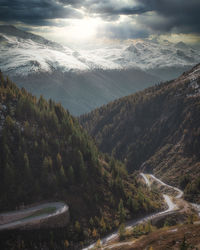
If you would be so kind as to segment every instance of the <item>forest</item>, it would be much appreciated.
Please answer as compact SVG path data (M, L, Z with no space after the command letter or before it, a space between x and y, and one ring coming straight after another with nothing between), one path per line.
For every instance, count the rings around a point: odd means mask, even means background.
M160 210L161 206L161 199L158 193L149 191L146 187L139 182L136 173L128 177L125 165L121 162L109 156L99 152L95 144L91 138L79 124L78 120L70 115L61 105L51 100L45 100L42 96L38 99L29 93L24 88L20 89L0 72L0 187L0 207L1 211L15 210L21 206L25 206L36 202L53 201L64 201L69 205L70 211L70 224L65 230L65 239L62 240L68 240L70 246L83 244L92 239L94 240L115 228L127 219L134 218L143 213ZM20 233L20 242L25 242L23 247L18 249L26 249L26 242ZM13 245L17 244L14 239Z
M199 70L199 64L190 71L185 73L177 79L159 84L132 95L117 100L101 107L79 118L82 125L95 140L99 148L103 152L108 153L119 160L123 161L126 165L130 174L136 170L152 172L167 182L185 189L185 195L187 199L195 201L200 200L199 172L200 168L200 106L200 99L198 87L200 83L200 77L195 78L194 73ZM188 175L190 180L186 184L188 185L181 186L182 180L182 175L185 179Z

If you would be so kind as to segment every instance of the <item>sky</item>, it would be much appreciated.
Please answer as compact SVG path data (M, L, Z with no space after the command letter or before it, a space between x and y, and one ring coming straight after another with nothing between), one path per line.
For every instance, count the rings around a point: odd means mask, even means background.
M135 39L166 39L173 42L200 43L200 0L0 0L0 23L14 25L25 30L44 36L46 38L65 44L85 44L94 43L100 41L104 42L125 41Z

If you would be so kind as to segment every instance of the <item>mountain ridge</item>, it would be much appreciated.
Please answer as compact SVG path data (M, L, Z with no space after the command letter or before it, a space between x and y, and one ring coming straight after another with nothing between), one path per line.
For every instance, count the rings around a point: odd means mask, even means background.
M59 66L61 70L67 71L70 69L77 70L108 69L125 69L134 68L144 70L151 70L157 68L185 66L190 67L200 60L200 56L199 51L183 43L174 44L167 41L167 42L160 43L156 41L146 40L137 41L137 42L122 43L114 45L105 45L104 47L100 46L94 49L73 49L48 40L40 36L24 31L18 29L14 26L0 25L0 33L2 38L6 39L5 35L10 36L9 42L14 46L17 40L12 41L13 38L20 39L25 44L30 40L41 45L45 45L53 50L49 50L48 53L54 53L55 68ZM60 60L57 54L53 52L54 49L60 51L66 60ZM47 56L43 55L43 56L47 62L53 60ZM70 67L72 61L77 62ZM31 50L31 44L29 43L30 48ZM40 47L36 48L40 50ZM52 66L53 62L51 62Z
M80 247L82 241L85 242L94 239L117 227L123 216L123 219L137 216L142 212L155 211L161 207L159 194L150 192L133 176L128 177L125 167L122 163L99 152L93 141L81 127L76 119L58 103L51 100L47 101L41 96L39 99L27 92L24 88L20 89L0 72L0 150L2 153L0 155L0 211L14 210L18 207L38 202L53 201L64 201L69 205L70 215L70 223L68 227L64 229L64 237L59 244L62 245L66 237L70 240L72 245L76 244ZM51 231L47 229L48 236L46 241L50 243ZM123 214L118 212L119 202L121 205ZM37 240L35 244L43 244L40 236L41 242ZM19 238L15 237L14 241Z
M200 55L199 51L182 44L178 47L186 46L187 49L176 48L174 44L167 42L161 43L146 40L128 43L124 43L100 46L95 49L73 49L68 46L62 46L37 35L22 31L12 26L0 26L0 68L3 73L8 76L21 87L24 87L38 97L42 94L46 98L50 98L61 103L66 108L74 115L79 116L113 100L130 94L167 79L171 79L184 71L189 69L196 61L200 60Z
M129 96L120 99L110 103L85 115L80 118L81 123L95 139L97 144L102 151L111 154L126 163L130 172L139 169L154 173L165 181L185 189L185 195L187 199L200 200L199 179L199 171L200 167L199 150L200 146L199 141L200 131L199 127L200 99L200 63L191 70L185 73L173 81L163 83Z
M0 33L2 33L11 36L15 36L24 39L30 39L34 41L39 43L46 44L48 46L53 46L58 48L62 48L64 46L62 46L58 43L54 42L44 38L41 36L19 29L12 25L0 25Z

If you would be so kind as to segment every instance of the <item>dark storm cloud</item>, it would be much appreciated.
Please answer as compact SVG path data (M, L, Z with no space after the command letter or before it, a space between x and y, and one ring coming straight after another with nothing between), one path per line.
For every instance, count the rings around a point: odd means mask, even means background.
M105 29L108 33L108 37L116 37L120 38L120 33L122 40L125 36L138 38L141 33L141 38L149 34L183 33L188 34L195 33L200 35L200 0L137 0L129 1L128 6L126 1L123 6L123 1L118 1L106 0L98 1L94 0L92 1L85 1L88 5L88 11L100 15L104 20L108 20L112 21L118 19L120 15L125 15L131 17L136 23L136 25L132 26L129 23L128 26L119 24L118 26L112 25L108 25ZM141 32L138 30L141 29Z
M19 21L30 24L35 24L39 25L41 22L41 25L50 22L45 20L49 19L52 20L58 18L82 18L78 8L84 8L86 13L91 14L95 14L107 19L108 20L114 20L118 19L119 15L130 15L144 12L143 6L138 7L134 5L128 5L123 4L123 1L105 0L42 0L0 0L0 21Z
M44 25L48 26L53 25L59 25L54 19L75 18L82 18L85 16L80 12L80 8L86 15L90 16L101 17L103 21L111 22L105 28L110 36L116 37L120 37L120 32L122 38L126 37L128 33L128 37L138 37L141 33L141 37L145 36L148 34L177 33L200 33L200 0L131 0L127 1L121 0L0 0L0 21L15 23L16 22L20 22L32 25ZM127 23L127 26L119 22L115 25L115 21L119 19L121 15L127 16L133 19L135 24ZM142 32L138 32L140 28Z
M178 33L200 33L200 0L137 0L129 1L129 5L122 5L123 1L101 0L103 1L85 1L85 3L90 4L89 11L105 16L110 17L122 15L132 16L134 17L136 13L139 17L137 19L138 23L145 25L148 28L152 30L152 32L170 32L175 30ZM154 14L147 17L145 14L150 12Z
M82 0L59 0L59 2L65 5L70 5L79 7L83 5L81 4L85 2Z
M200 33L200 1L198 0L142 0L138 0L144 7L145 5L146 10L155 12L155 15L145 17L145 15L139 17L138 20L141 23L145 24L154 31L163 32L168 32L175 31L178 33Z
M57 18L81 18L81 14L70 6L65 6L59 2L55 0L0 0L0 20L2 21L15 22L17 21L22 22L27 24L38 25L51 25L53 24L53 20Z
M146 12L146 9L143 7L130 6L124 7L118 6L113 6L108 3L104 5L99 4L92 6L90 6L89 11L98 14L105 14L109 16L120 15L129 15L140 14Z
M117 15L129 15L142 13L146 11L144 6L136 4L136 0L132 0L132 4L127 4L122 0L118 1L112 0L60 0L58 1L66 5L70 5L78 8L80 7L84 7L87 11L91 13L102 14L103 16L108 15L108 16Z

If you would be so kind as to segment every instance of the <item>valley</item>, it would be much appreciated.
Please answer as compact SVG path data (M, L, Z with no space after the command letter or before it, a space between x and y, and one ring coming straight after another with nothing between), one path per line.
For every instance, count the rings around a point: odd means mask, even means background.
M81 249L89 243L98 241L86 249L102 245L104 249L110 248L131 247L135 244L140 244L140 236L147 237L147 245L152 232L155 243L157 241L154 231L161 235L168 234L164 229L167 222L172 228L167 231L175 230L180 233L181 241L187 231L184 225L189 220L188 228L196 232L198 225L199 204L198 195L198 174L194 178L185 171L183 165L181 169L183 177L177 180L175 175L167 175L179 170L178 163L168 170L162 166L174 150L173 156L178 158L183 155L186 162L191 160L195 165L189 164L185 169L194 169L198 172L198 143L194 147L188 146L193 137L192 133L188 134L187 129L198 132L199 76L199 64L191 70L185 73L176 80L160 84L128 97L124 97L81 117L79 121L60 105L51 100L47 101L42 97L38 99L24 89L20 89L1 73L0 78L1 83L0 96L0 129L1 141L0 148L3 153L0 157L1 166L1 188L0 199L2 212L13 210L22 203L28 206L35 202L46 203L48 210L42 210L40 206L33 212L20 216L21 211L14 211L15 216L11 221L3 222L0 226L1 234L4 239L3 249L9 245L15 245L19 236L27 247L35 247L45 244L50 245L49 236L54 238L54 245L60 247L64 244L76 249ZM47 205L57 201L69 205L70 220L63 214L57 211L59 217ZM136 141L140 153L127 143L123 137L130 142ZM93 136L98 146L103 153L96 147L93 140L85 131L83 127ZM138 143L141 138L146 139L147 145ZM40 242L36 243L38 236L42 234ZM148 144L150 149L147 154L145 150ZM126 150L132 150L131 154L126 155ZM159 130L159 141L155 140ZM14 150L17 144L20 151ZM119 126L124 126L123 133L119 132L123 127ZM191 184L196 189L189 189ZM121 238L128 241L119 242ZM146 174L138 174L142 170ZM114 151L109 145L114 145ZM198 237L193 242L198 243ZM128 164L132 162L132 169ZM168 179L167 185L164 178ZM34 239L29 241L34 234ZM185 187L183 191L179 188ZM11 233L13 237L10 242ZM128 174L125 165L128 167ZM165 115L163 119L163 110ZM116 139L120 140L118 144Z
M137 92L162 81L174 79L200 61L200 55L199 50L180 42L175 44L165 41L161 43L157 41L145 40L139 40L136 42L131 42L99 45L94 48L73 48L73 46L64 46L58 43L50 41L40 36L27 32L21 30L11 25L0 25L0 70L12 80L20 87L23 87L38 97L42 94L46 98L59 102L75 116L81 115L121 97Z
M162 210L162 198L158 193L154 193L144 187L137 179L137 173L129 176L123 163L103 154L98 150L93 141L73 116L59 104L51 100L47 101L42 97L38 99L24 89L20 89L0 72L0 150L3 154L0 154L0 209L4 216L8 211L12 211L18 218L19 212L15 211L16 207L31 206L35 203L40 204L48 204L52 202L59 202L69 205L70 221L67 216L57 224L57 216L52 216L46 220L46 215L49 211L43 211L27 214L28 218L23 217L9 223L0 226L4 229L0 233L4 240L0 241L0 248L4 249L20 245L22 249L39 247L53 244L60 247L67 241L69 246L79 249L87 243L117 228L121 222L130 218L137 218L141 213L148 214L148 213ZM32 221L37 223L32 225Z
M192 131L198 131L199 79L200 66L196 65L191 71L185 73L176 80L160 84L128 97L124 97L81 117L79 121L60 105L51 100L47 101L42 97L38 99L24 89L20 89L1 73L0 78L1 83L0 96L0 133L1 139L0 148L3 153L0 157L1 166L1 188L0 199L2 212L0 218L8 215L4 212L13 210L22 203L28 206L35 202L44 203L44 208L39 206L30 212L13 211L13 216L0 224L1 234L4 239L1 245L3 249L10 245L15 246L20 236L20 243L29 248L53 244L60 248L64 244L71 248L80 249L92 242L97 242L84 249L88 249L102 245L103 249L131 247L140 245L140 236L145 237L147 246L152 232L154 241L158 241L154 233L160 235L169 234L168 241L161 244L172 244L170 230L175 230L181 239L178 244L184 243L186 229L191 227L191 231L196 232L198 225L199 204L198 195L198 175L193 179L184 172L182 178L177 180L175 175L169 177L168 172L179 171L178 164L167 170L163 166L173 150L173 157L184 156L187 161L192 160L195 166L189 164L186 169L195 169L198 173L198 144L188 146L194 135L186 131L192 126ZM128 138L128 142L135 142L141 153L136 152L131 145L123 146L128 143L123 138ZM84 131L83 126L93 136L102 153L95 145L93 139ZM199 243L198 237L190 243L197 247ZM50 202L54 204L69 204L59 206L55 211ZM146 140L148 145L138 143L141 138ZM159 134L160 141L155 141L155 134ZM132 154L125 155L126 150L131 150ZM190 185L195 186L195 191L189 189ZM145 155L145 149L147 145L150 149ZM53 237L53 243L49 242L49 237ZM125 126L122 134L120 126ZM167 149L170 144L169 151L164 151L163 147ZM166 233L165 229L167 223L169 228ZM19 151L14 150L17 144ZM41 240L36 242L40 234ZM119 144L114 138L120 139ZM118 147L113 150L110 146ZM70 215L66 215L68 208ZM139 174L142 169L145 173ZM166 185L165 178L169 180ZM13 235L12 241L8 239ZM108 132L113 128L113 133ZM186 187L183 191L179 188ZM165 152L165 158L161 152ZM128 174L125 165L128 167ZM163 120L163 110L165 115ZM34 234L34 239L30 241Z
M125 227L123 239L120 239L120 234L121 233L117 232L107 237L96 243L96 247L100 246L102 250L103 249L143 249L152 247L156 249L161 249L168 246L170 244L171 249L175 249L173 245L176 245L177 250L181 245L183 238L187 234L187 243L189 239L196 244L194 247L198 247L200 243L200 235L197 236L197 234L200 222L198 214L200 210L195 208L199 205L192 204L187 202L182 199L183 192L175 187L170 186L159 180L159 179L152 175L141 173L143 179L148 188L154 188L151 186L156 185L169 188L170 190L164 192L163 196L167 206L166 210L143 218L133 222L128 223L128 226ZM181 220L178 225L174 226L164 226L164 229L153 229L153 233L151 230L147 232L147 236L143 236L131 237L132 231L134 232L134 229L146 224L154 225L154 226L159 224L159 221L166 220L170 220L174 215L178 218L180 216ZM190 225L184 226L186 222L186 218L190 216L194 216L194 213L196 217L194 225L192 227L193 221ZM188 228L190 228L190 231L194 231L196 237L191 240L191 237L188 232ZM170 234L174 235L179 241L173 241L174 237L169 237ZM96 249L95 244L85 249ZM168 238L163 241L163 236L160 236L160 234ZM177 234L178 230L179 232L179 237ZM161 187L156 187L160 190ZM173 192L173 195L170 193ZM150 237L148 236L150 233ZM180 236L182 237L180 240ZM168 193L169 195L165 194Z
M184 196L187 200L199 203L199 172L200 168L199 155L199 127L200 97L199 93L200 75L200 65L198 65L191 70L183 74L177 79L160 84L137 93L114 101L95 110L90 113L80 117L80 121L82 125L95 140L100 150L114 156L125 163L130 174L137 170L149 173L153 173L163 181L173 186L180 187L184 190Z
M200 0L20 0L0 0L0 250L142 250L200 250L200 14Z

